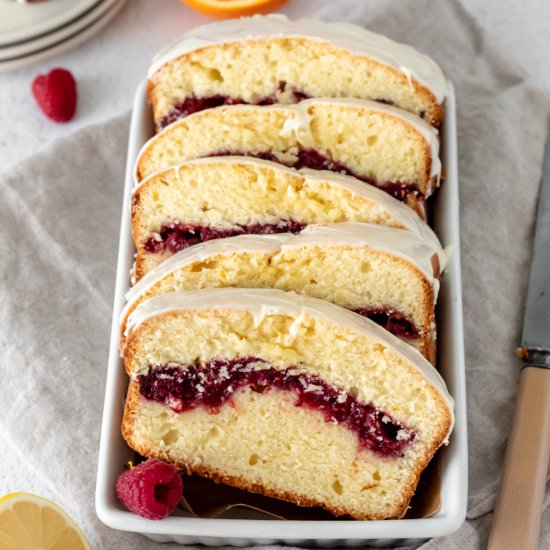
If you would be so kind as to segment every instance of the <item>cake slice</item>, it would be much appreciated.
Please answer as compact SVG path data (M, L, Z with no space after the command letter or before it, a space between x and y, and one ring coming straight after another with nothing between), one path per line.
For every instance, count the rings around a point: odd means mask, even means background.
M413 113L438 127L441 121L447 88L447 82L440 68L432 59L410 47L351 24L309 20L289 21L284 15L270 15L221 22L195 28L167 47L156 56L149 71L148 90L157 128L161 129L173 121L203 109L228 104L244 103L253 104L294 103L308 97L349 97L381 101Z
M368 186L354 178L326 171L294 170L273 162L246 157L215 157L192 161L153 174L143 181L134 192L132 207L132 232L137 250L135 277L139 279L173 253L207 240L249 233L259 234L289 232L297 233L310 223L330 223L357 221L398 227L414 232L428 240L438 242L433 232L413 211L392 197L373 186Z
M202 111L171 124L145 144L137 158L136 175L138 182L155 172L188 160L216 155L247 155L274 161L296 168L325 169L354 176L366 183L377 186L423 214L425 201L439 182L441 166L438 156L439 144L437 131L420 118L390 106L366 100L340 99L318 99L304 101L295 105L254 106L240 105L219 107Z
M143 301L152 296L179 290L191 290L217 287L272 288L304 294L332 302L370 318L397 336L418 348L429 361L435 361L435 305L439 285L438 276L445 263L445 256L437 240L428 241L409 231L363 223L342 223L322 226L310 225L299 234L247 235L212 240L179 252L142 278L127 294L128 303L122 315L121 330L125 332L127 316Z
M124 362L131 379L121 432L130 446L140 454L173 463L186 473L195 473L233 486L307 506L322 506L336 515L348 515L357 519L401 518L415 490L419 476L439 446L447 440L453 425L453 403L439 374L417 351L369 320L325 301L276 290L227 288L164 294L143 302L129 317L129 340L124 352Z

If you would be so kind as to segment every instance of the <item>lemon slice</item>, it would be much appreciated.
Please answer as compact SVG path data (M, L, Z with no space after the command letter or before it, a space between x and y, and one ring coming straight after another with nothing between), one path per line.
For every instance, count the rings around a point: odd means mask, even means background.
M288 0L183 0L181 1L196 11L213 17L224 18L238 17L258 13L263 13L277 8L284 4Z
M17 492L6 495L0 499L0 549L5 550L92 550L91 546L75 522L58 506L49 500L33 494L21 492Z

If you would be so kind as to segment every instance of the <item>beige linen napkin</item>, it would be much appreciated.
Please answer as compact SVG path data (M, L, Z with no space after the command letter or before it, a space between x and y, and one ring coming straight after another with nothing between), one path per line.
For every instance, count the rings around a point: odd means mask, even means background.
M0 382L0 438L4 463L0 477L0 495L10 490L35 490L56 500L76 518L97 549L177 548L173 545L156 545L142 536L113 531L100 523L93 510L98 447L106 368L129 116L125 115L45 147L44 151L0 176L0 347L3 361ZM519 342L531 249L533 224L543 145L545 117L550 108L550 100L526 81L523 72L495 48L457 1L401 0L370 2L340 0L336 6L322 6L313 16L352 21L413 45L435 57L456 85L459 113L459 160L470 455L470 493L467 523L452 536L427 542L422 548L480 548L486 540L511 415L519 364L512 353ZM546 496L542 535L546 547L550 547L550 497Z

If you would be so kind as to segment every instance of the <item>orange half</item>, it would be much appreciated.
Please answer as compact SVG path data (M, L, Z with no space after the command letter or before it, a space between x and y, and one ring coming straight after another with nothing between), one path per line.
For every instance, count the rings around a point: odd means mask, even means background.
M205 15L218 18L231 18L252 15L258 13L264 13L276 9L286 3L289 0L180 0L185 4L196 11Z

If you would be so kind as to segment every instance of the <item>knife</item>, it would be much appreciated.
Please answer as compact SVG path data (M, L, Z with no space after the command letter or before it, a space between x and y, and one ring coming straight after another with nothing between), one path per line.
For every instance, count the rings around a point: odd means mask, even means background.
M549 116L538 205L535 238L521 346L517 353L525 362L520 374L518 392L511 430L507 446L503 472L488 544L488 550L536 550L539 546L539 540L542 508L550 453L550 120Z

